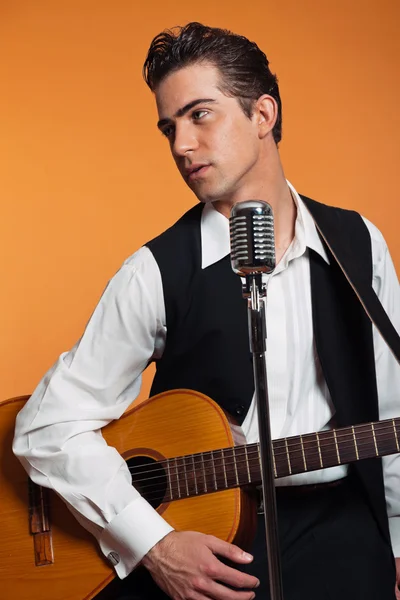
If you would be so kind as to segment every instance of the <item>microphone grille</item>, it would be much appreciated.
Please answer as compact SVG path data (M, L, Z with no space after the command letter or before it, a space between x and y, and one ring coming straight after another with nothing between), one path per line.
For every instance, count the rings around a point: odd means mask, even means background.
M230 220L231 260L233 271L242 276L260 273L271 273L275 267L275 257L274 224L272 208L268 203L258 200L249 200L235 205L232 210Z

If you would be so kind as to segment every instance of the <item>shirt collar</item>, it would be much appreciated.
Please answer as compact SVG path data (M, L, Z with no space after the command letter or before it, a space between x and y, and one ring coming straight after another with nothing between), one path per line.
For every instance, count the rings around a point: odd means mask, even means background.
M223 215L215 209L212 203L207 203L204 207L201 219L202 270L222 259L230 253L229 220ZM301 198L293 186L287 182L292 194L295 203L297 207L297 216L295 226L295 237L285 256L282 260L286 259L287 261L304 253L307 247L315 251L329 264L329 259L317 231L314 221Z
M291 189L292 196L297 207L297 214L295 230L295 238L302 234L305 246L313 250L317 253L330 265L330 261L324 246L319 235L314 221L308 209L298 193L289 181L287 181L290 191Z

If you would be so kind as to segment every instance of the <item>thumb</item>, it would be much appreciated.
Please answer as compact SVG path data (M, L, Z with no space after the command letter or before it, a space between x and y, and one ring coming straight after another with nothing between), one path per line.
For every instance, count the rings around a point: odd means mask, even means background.
M207 544L211 551L215 554L217 554L234 562L246 564L251 562L253 559L252 555L244 551L236 545L230 543L219 539L213 536L208 536Z

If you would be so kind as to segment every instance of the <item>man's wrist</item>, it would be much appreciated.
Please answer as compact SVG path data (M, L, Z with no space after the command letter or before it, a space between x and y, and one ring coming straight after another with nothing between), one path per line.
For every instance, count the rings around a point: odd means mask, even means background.
M168 539L174 531L170 531L153 546L144 556L141 563L145 568L151 570L151 568L157 560L161 547L165 546L166 543L168 543Z

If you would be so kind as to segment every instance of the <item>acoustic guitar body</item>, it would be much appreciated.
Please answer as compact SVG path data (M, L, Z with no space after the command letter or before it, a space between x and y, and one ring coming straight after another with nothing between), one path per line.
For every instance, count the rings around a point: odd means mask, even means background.
M16 416L28 398L22 397L0 403L0 521L2 530L0 552L0 597L4 600L90 600L114 578L114 571L98 549L97 542L77 521L60 498L55 493L33 485L11 449ZM108 444L115 447L125 459L130 467L140 463L149 476L155 461L223 448L230 448L244 439L234 439L239 428L230 425L224 413L217 404L202 394L185 390L176 390L153 397L127 412L118 420L107 426L102 433ZM183 488L182 498L169 502L163 502L151 495L152 486L147 483L140 491L176 530L196 530L248 548L254 533L255 523L254 500L242 487L186 498ZM169 478L173 483L173 472Z

